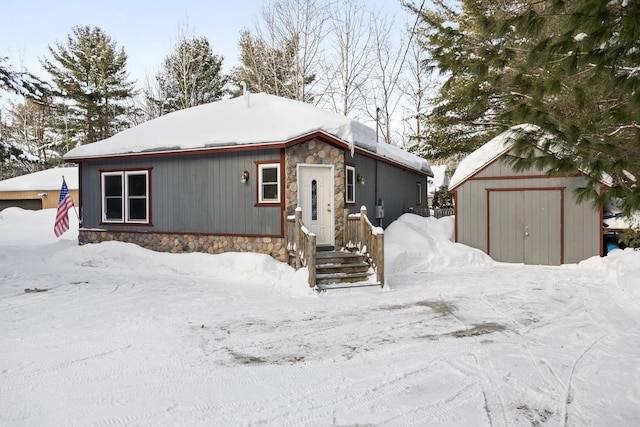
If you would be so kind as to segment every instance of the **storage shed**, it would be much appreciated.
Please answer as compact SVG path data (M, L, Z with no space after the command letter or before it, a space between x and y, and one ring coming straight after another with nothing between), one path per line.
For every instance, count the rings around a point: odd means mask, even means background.
M63 178L64 175L70 194L71 193L74 204L78 205L78 167L59 167L32 173L0 181L0 211L8 207L19 207L23 209L35 210L51 208L57 208L58 200Z
M532 168L518 173L504 160L513 148L514 133L523 130L521 126L502 133L463 159L453 175L449 187L455 198L455 241L483 250L497 261L530 264L555 265L578 262L592 256L603 254L603 240L602 209L597 209L589 202L577 203L573 190L587 184L583 174L564 176L549 176L545 172Z

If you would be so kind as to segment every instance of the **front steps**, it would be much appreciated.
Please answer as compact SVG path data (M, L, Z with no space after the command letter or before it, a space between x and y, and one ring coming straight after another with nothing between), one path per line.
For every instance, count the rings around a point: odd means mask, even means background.
M316 288L322 291L334 289L374 286L381 286L381 284L369 281L369 277L374 274L371 269L365 255L359 253L344 251L319 251L316 255Z

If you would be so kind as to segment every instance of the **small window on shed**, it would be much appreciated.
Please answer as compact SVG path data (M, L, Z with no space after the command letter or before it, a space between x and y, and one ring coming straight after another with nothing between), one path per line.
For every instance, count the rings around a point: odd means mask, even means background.
M422 184L421 182L417 182L416 185L416 205L421 205L422 203Z

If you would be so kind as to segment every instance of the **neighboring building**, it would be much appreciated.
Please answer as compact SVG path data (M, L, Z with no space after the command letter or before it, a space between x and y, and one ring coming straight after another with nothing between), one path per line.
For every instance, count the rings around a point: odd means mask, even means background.
M455 231L456 241L482 250L498 261L531 264L557 265L567 263L575 263L595 255L603 255L603 242L602 209L598 210L589 202L577 203L573 191L586 184L583 174L564 176L550 176L536 169L515 172L504 160L513 147L512 138L514 130L507 130L466 157L459 165L451 180L449 188L455 197Z
M64 177L75 204L77 205L79 200L78 187L78 167L62 167L45 170L0 181L0 210L9 207L19 207L24 209L35 210L51 208L57 208L58 200L63 178Z
M428 189L427 193L428 201L428 205L432 206L433 199L434 193L443 187L448 189L450 178L448 174L446 165L432 165L431 169L433 173L433 177L428 179Z
M298 206L302 209L302 221L316 235L318 246L344 247L344 230L347 212L357 213L363 205L367 207L371 220L385 226L406 211L426 205L427 178L432 176L428 161L377 140L375 131L352 119L317 108L309 104L265 94L252 94L174 112L119 133L105 140L75 148L65 155L65 161L80 164L81 243L117 240L132 242L154 250L176 252L200 251L205 252L247 251L265 253L286 262L288 255L284 237L285 215L291 215Z

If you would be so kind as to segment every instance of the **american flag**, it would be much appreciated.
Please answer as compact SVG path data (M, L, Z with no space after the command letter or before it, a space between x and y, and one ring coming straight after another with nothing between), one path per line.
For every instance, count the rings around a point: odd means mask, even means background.
M74 204L71 196L69 192L65 181L63 176L63 181L58 202L57 212L55 221L54 232L57 238L69 229L69 221L68 214L69 210L73 208Z

